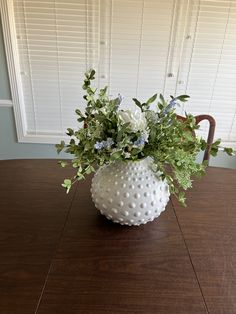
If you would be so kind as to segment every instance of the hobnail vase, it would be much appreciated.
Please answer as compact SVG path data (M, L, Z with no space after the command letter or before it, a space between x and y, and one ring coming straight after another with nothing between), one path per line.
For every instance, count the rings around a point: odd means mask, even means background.
M98 210L109 219L116 223L130 226L144 224L158 217L165 208L168 202L170 194L167 182L164 180L152 170L152 162L150 158L146 158L138 161L118 161L108 165L99 168L92 180L91 191L93 201Z

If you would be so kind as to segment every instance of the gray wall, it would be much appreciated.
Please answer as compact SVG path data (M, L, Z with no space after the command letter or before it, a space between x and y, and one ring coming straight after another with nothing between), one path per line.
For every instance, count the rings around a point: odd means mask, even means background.
M0 17L0 99L8 100L12 98L11 97L9 82L8 78L6 60L4 46L2 30L1 23L1 15Z
M17 140L15 122L13 111L13 109L8 107L0 107L0 159L35 158L68 158L72 155L62 154L58 156L55 150L54 145L46 144L40 144L18 143ZM1 23L0 19L0 99L11 99L11 95L9 86L9 82L6 63L4 47L2 34ZM232 168L236 168L236 157L229 157L224 155L221 151L216 158L211 158L211 165L215 166Z

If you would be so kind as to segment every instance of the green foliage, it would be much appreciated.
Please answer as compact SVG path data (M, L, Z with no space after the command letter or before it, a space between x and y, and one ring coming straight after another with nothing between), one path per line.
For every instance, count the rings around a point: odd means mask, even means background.
M58 163L60 164L62 168L64 168L69 164L67 162L63 161L59 161Z
M69 193L70 189L71 189L72 183L70 179L65 179L63 184L61 185L67 189L67 193Z
M181 102L187 102L189 95L181 95L177 97L170 96L170 101L165 100L160 93L155 112L149 106L157 100L157 93L149 98L146 102L142 103L134 97L133 99L139 111L136 116L128 110L124 111L118 109L122 100L120 96L114 99L109 99L106 87L98 91L91 87L91 82L95 77L95 71L90 69L85 75L84 83L82 87L86 92L84 99L88 102L84 114L77 108L76 113L78 117L77 120L84 123L84 127L74 130L70 128L67 129L67 135L71 138L69 144L65 145L63 141L55 146L59 154L64 149L68 153L73 155L72 165L76 170L76 174L70 179L65 179L62 185L69 192L71 187L75 182L85 178L90 173L95 171L95 167L111 163L118 160L126 161L129 160L135 161L146 157L151 157L155 166L153 171L162 173L162 178L167 180L171 193L175 195L184 206L185 202L185 195L184 191L192 187L192 178L195 176L200 176L204 174L205 164L200 164L196 162L196 157L199 152L207 147L206 140L194 136L194 131L198 128L194 116L186 114L186 122L178 121L175 111L176 106ZM212 145L211 150L211 155L215 156L219 150L220 144L220 140L216 140ZM223 148L227 154L232 155L234 151L230 148ZM64 167L68 164L62 161L60 166Z
M234 156L234 152L232 148L226 148L225 146L224 151L225 152L230 156Z
M145 103L142 103L135 98L133 98L133 100L138 107L143 111L147 110L147 108L148 110L151 104L152 103L156 100L157 96L157 94L154 94L153 96L148 99Z
M63 141L62 140L60 144L56 144L55 146L57 150L58 155L62 150L63 150L65 146L65 142Z

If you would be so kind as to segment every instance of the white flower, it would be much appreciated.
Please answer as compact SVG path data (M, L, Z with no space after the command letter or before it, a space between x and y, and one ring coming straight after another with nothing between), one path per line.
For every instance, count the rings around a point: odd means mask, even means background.
M126 158L130 158L131 157L131 153L127 152L124 153L125 157Z
M140 111L140 110L133 111L129 110L120 110L122 111L118 111L117 116L118 114L118 118L121 124L129 123L129 126L132 131L135 132L141 131L141 132L147 129L147 121L145 115L145 113Z

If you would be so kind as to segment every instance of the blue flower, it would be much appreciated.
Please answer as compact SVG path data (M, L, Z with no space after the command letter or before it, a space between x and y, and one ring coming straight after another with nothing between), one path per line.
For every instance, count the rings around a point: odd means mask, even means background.
M113 139L111 138L107 138L107 140L106 141L96 142L94 146L95 149L100 150L104 148L109 148L107 149L111 148L111 147L114 143Z
M102 142L104 143L103 144L105 148L111 148L111 147L114 143L113 139L111 138L107 138L107 140Z
M163 111L164 114L166 114L177 105L179 105L175 98L174 97Z
M139 147L144 145L145 143L145 141L141 138L140 138L134 142L134 145Z
M134 147L135 146L139 148L145 145L145 141L146 143L148 141L145 135L141 135L134 143Z
M100 142L96 142L94 146L95 149L100 150L103 148L104 148L104 141Z
M175 98L174 98L170 101L169 106L172 108L177 105L178 105L178 104Z

